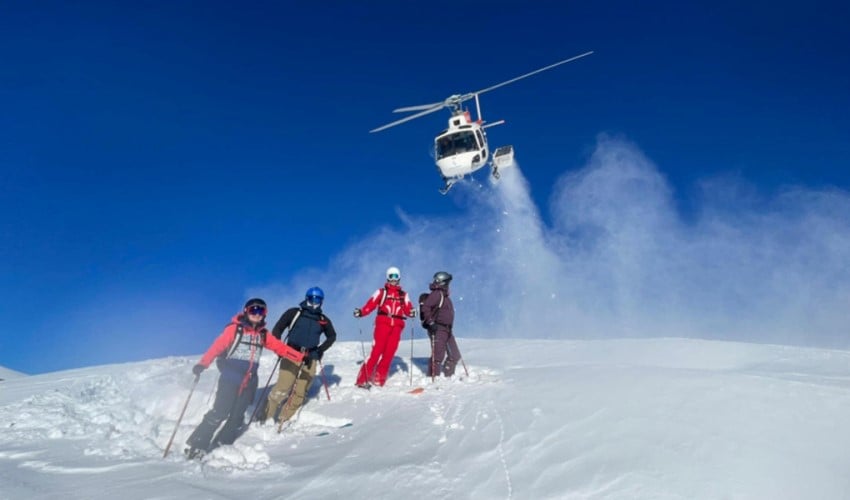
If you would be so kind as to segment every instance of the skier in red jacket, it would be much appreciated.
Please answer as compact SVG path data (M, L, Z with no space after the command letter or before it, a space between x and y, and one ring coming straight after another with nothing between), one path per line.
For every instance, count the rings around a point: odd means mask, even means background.
M363 307L354 309L354 317L359 318L368 314L377 308L373 337L373 346L369 357L360 369L356 382L357 387L369 388L372 383L382 387L386 381L392 360L397 350L407 317L415 317L416 312L408 295L400 286L400 270L396 267L389 267L386 272L386 284L371 295Z
M268 333L265 324L267 309L266 302L258 298L247 300L242 313L236 314L192 370L197 378L215 359L220 372L215 401L212 409L208 412L187 441L188 447L185 451L188 458L197 458L221 444L233 444L244 421L245 410L253 401L258 383L257 373L262 349L267 347L279 355L288 358L295 356L300 360L303 355ZM223 421L225 426L218 430Z

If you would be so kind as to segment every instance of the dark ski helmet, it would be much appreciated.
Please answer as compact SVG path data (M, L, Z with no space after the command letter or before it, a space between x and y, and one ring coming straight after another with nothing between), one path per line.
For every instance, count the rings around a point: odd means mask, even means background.
M264 307L268 307L266 303L263 299L259 298L250 298L245 304L244 309L248 310L247 309L252 306L257 305Z
M452 279L452 275L447 272L441 271L434 274L433 283L442 285L443 284L448 285Z
M308 305L314 307L318 307L322 305L324 298L324 293L322 289L318 287L312 287L307 290L305 295Z

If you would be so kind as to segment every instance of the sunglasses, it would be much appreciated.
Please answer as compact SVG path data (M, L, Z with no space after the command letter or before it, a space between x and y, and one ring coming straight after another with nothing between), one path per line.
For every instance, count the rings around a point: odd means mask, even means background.
M265 316L266 314L266 308L262 306L252 306L247 309L248 314L251 315L256 315Z
M393 281L397 281L400 279L400 275L395 273L388 275L388 280Z

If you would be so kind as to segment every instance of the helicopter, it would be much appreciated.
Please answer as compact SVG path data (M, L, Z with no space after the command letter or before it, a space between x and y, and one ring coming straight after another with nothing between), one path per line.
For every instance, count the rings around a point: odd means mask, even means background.
M589 51L557 62L492 86L470 93L452 95L442 101L428 104L409 106L394 109L392 113L417 112L411 115L373 129L370 133L378 132L446 108L451 109L451 116L448 121L448 128L439 133L434 140L434 157L437 168L445 184L439 191L444 196L454 184L465 177L488 165L492 167L491 173L495 180L500 178L499 169L506 168L512 165L514 152L511 145L499 147L490 154L485 129L505 123L505 119L487 123L482 118L479 95L558 66L590 55L594 51ZM470 112L462 107L462 103L474 99L477 117L474 121Z

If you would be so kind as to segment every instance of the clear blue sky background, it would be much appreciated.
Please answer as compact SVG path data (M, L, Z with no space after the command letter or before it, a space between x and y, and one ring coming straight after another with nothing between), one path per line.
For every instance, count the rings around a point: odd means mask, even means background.
M448 113L439 113L374 135L367 130L395 119L394 107L438 101L452 94L476 90L590 49L596 54L481 96L485 119L508 121L489 132L492 145L513 144L535 201L544 208L561 173L584 166L601 133L627 138L655 162L674 190L677 207L685 219L696 211L694 184L702 178L732 172L763 193L789 185L850 189L850 9L845 2L358 2L10 2L0 4L0 318L0 364L27 373L201 351L257 285L288 282L308 268L324 269L339 252L378 227L399 225L398 211L439 219L464 208L463 192L439 196L440 181L429 155L434 134L444 128ZM381 281L377 279L358 290L363 299ZM339 305L346 313L359 302Z

